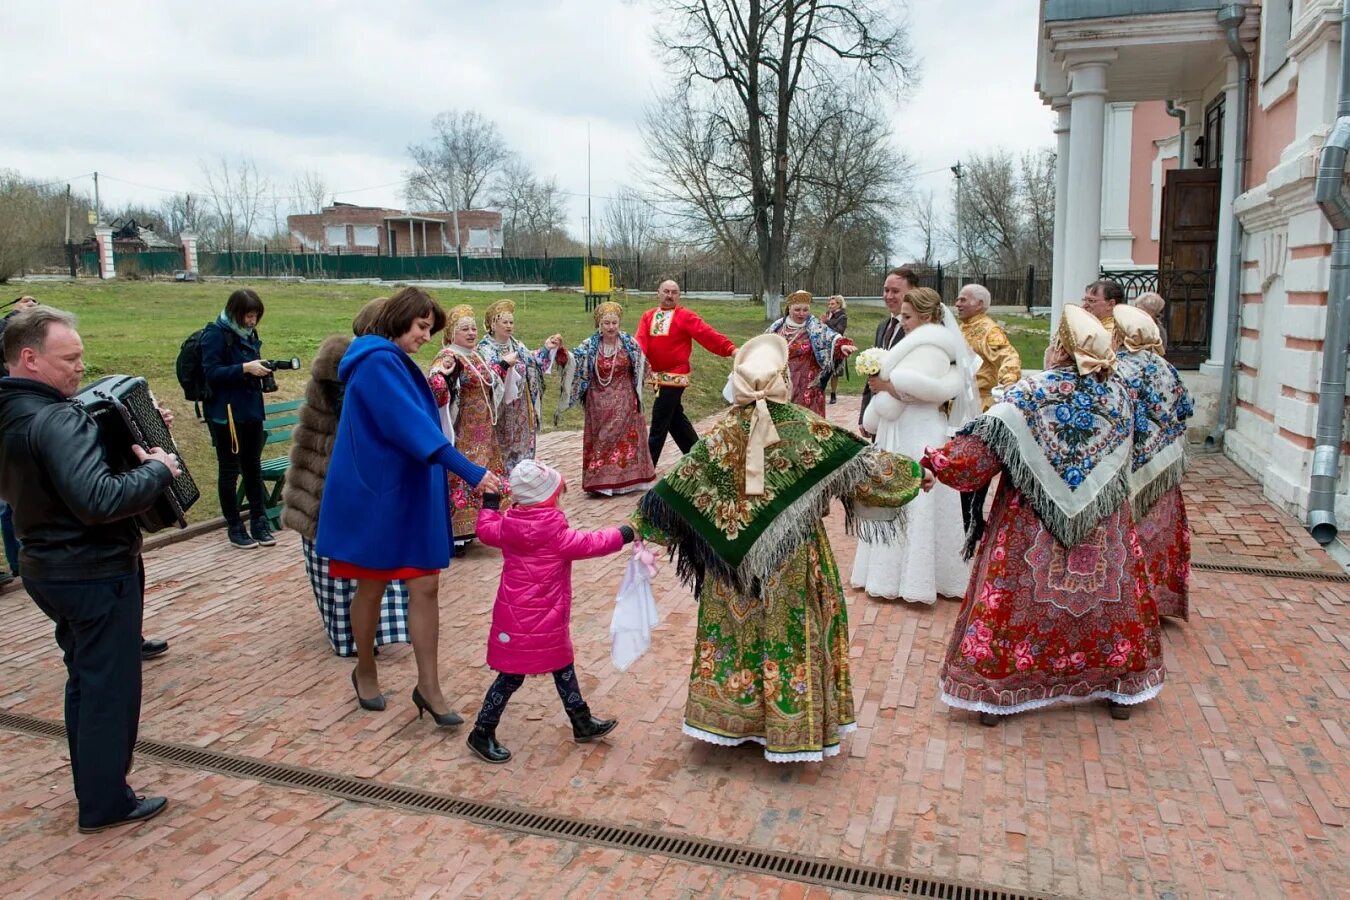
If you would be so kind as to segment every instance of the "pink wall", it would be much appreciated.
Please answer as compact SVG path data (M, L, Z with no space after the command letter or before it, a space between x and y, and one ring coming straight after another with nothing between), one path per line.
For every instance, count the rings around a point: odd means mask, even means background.
M1271 169L1278 164L1282 151L1293 141L1296 119L1296 93L1292 92L1272 106L1265 110L1261 109L1256 97L1257 91L1253 90L1253 102L1249 120L1249 159L1246 189L1263 183Z
M1134 236L1132 246L1132 258L1137 265L1156 265L1159 257L1158 242L1151 237L1154 222L1152 168L1157 149L1154 142L1179 133L1180 120L1167 115L1165 104L1161 101L1139 102L1134 109L1130 170L1129 228ZM1178 162L1175 158L1163 161L1164 172L1177 167Z

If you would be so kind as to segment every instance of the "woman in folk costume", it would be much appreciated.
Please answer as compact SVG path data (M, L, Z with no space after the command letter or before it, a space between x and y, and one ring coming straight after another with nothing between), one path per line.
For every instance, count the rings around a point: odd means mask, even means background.
M792 383L792 401L821 416L825 415L825 388L838 365L857 349L852 341L828 327L811 313L812 294L800 289L789 295L786 301L787 315L771 323L766 333L780 334L789 345L788 367Z
M759 742L771 762L815 761L839 753L841 736L856 727L850 679L847 615L837 567L821 520L833 499L842 498L892 510L892 520L919 491L924 477L914 460L884 452L791 402L787 343L778 335L759 335L738 349L729 386L734 406L642 500L632 520L640 536L667 545L678 558L677 572L699 597L699 618L683 731L690 736L719 745ZM855 523L872 531L894 528L896 522L875 520ZM853 502L845 502L848 522L854 525Z
M887 352L878 375L869 380L874 395L864 414L863 426L881 449L917 458L929 447L944 444L958 429L980 413L979 395L974 385L972 356L952 313L942 304L938 293L928 287L909 290L901 304L901 320L906 336ZM869 596L927 604L935 603L938 595L960 599L969 580L969 565L963 557L964 536L959 492L941 483L906 508L906 530L886 543L859 539L851 579L852 587L865 589Z
M1128 718L1130 707L1156 696L1165 676L1158 618L1128 498L1133 429L1133 408L1125 383L1112 375L1116 360L1106 331L1095 317L1076 306L1067 306L1046 358L1046 370L1009 386L1003 399L941 448L930 449L923 462L938 479L962 491L973 491L1003 473L966 596L940 674L941 699L949 705L981 712L981 723L992 726L1002 716L1063 702L1106 699L1115 718Z
M561 398L555 414L555 425L567 409L580 404L584 410L582 489L590 493L612 495L647 489L656 478L648 447L648 431L642 408L641 395L647 368L645 359L634 339L620 330L623 307L609 300L595 307L596 332L585 342L571 351L563 374Z
M1157 323L1144 309L1118 304L1115 311L1115 345L1117 349L1117 373L1129 388L1134 404L1134 447L1130 491L1134 515L1159 615L1188 619L1188 590L1190 559L1190 532L1180 485L1186 464L1185 444L1186 420L1195 414L1191 398L1176 369L1162 357L1162 343Z
M484 325L487 335L478 342L477 349L482 358L503 370L504 395L496 424L497 441L501 448L505 472L509 473L521 459L534 458L537 435L542 428L542 410L543 378L552 369L555 359L559 365L566 365L567 354L560 334L551 335L539 350L533 352L514 336L514 302L508 298L491 303L484 315Z
M477 350L477 327L474 311L470 305L460 305L450 311L442 349L429 368L428 380L441 413L443 430L471 461L498 475L506 483L503 450L499 444L497 427L503 404L506 363L489 363ZM476 525L482 497L457 476L450 474L448 480L454 540L457 546L465 546L476 537Z

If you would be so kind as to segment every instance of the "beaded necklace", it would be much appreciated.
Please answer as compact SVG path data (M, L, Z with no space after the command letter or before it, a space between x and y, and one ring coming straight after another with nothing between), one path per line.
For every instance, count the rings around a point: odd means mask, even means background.
M600 358L611 360L608 379L603 374L599 357L596 364L596 380L603 388L611 385L614 379L617 367L617 356L620 344L616 341L612 349L602 340L600 346Z
M489 365L475 349L464 348L456 344L451 344L452 351L458 356L465 367L474 373L477 377L480 392L490 416L491 424L495 427L497 423L497 411L492 403L488 386L491 381L491 370Z

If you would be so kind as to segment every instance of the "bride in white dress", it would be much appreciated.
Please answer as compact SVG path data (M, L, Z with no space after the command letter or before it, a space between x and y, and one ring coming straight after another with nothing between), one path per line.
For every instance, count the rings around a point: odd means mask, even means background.
M870 380L875 394L864 415L863 429L874 434L877 447L919 460L928 448L942 445L956 429L981 412L973 375L975 363L953 315L933 289L917 287L906 294L900 310L906 337L888 352L878 375ZM933 605L939 595L959 599L964 595L969 577L969 564L963 558L964 533L959 492L939 483L907 504L905 532L892 542L859 541L850 583L875 597Z

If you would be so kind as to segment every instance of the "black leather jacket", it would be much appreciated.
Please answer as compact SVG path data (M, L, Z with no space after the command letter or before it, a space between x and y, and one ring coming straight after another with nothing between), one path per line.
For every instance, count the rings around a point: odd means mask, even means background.
M13 508L14 528L21 543L20 566L24 577L36 580L83 581L137 573L142 537L134 516L150 507L173 479L167 467L155 461L118 475L109 467L95 421L83 408L44 383L9 376L0 380L0 494ZM34 417L47 407L57 407L45 415L34 431Z

